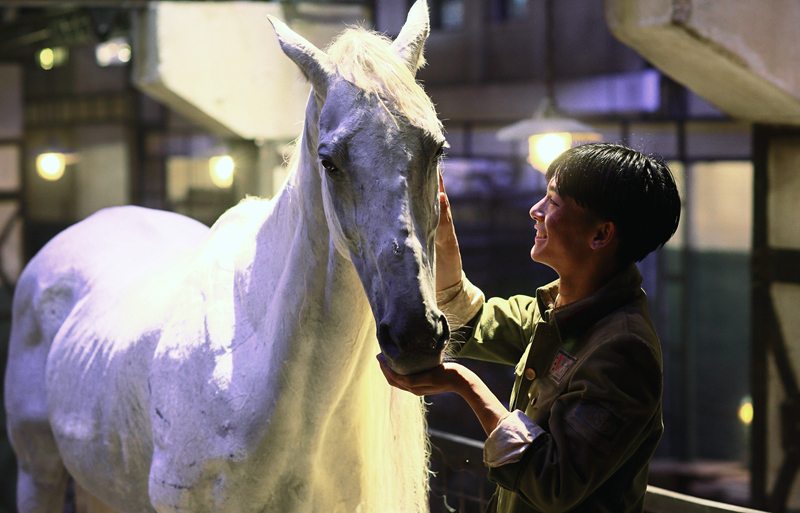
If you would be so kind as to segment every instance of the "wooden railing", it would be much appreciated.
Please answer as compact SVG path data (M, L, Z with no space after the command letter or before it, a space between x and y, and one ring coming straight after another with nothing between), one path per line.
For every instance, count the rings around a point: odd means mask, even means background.
M431 495L430 499L431 513L482 513L495 487L486 477L486 470L482 463L483 449L483 442L432 429L428 429L432 445L431 466L434 473L431 480ZM766 513L757 510L701 499L655 487L648 486L645 498L645 513Z
M648 486L645 498L645 513L766 513L761 511L717 502L698 498L674 492L652 486Z

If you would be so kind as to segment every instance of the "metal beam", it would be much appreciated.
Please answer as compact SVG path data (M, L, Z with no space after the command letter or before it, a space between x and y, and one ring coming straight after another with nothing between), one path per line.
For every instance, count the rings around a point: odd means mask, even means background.
M645 497L645 507L644 509L646 513L765 513L761 511L697 498L648 485Z
M768 147L769 131L767 126L755 125L753 129L753 163L754 167L753 190L753 258L751 262L751 355L751 393L754 415L751 427L750 453L751 481L751 503L757 507L766 507L767 439L766 441L768 400L767 367L767 353L766 344L760 343L761 337L770 336L763 331L773 326L762 326L758 321L767 317L764 305L771 304L769 282L763 275L763 265L757 265L757 255L767 251L768 244L767 239Z
M800 132L795 127L756 125L753 131L753 162L754 166L753 205L753 250L751 264L751 311L752 315L751 352L751 395L753 400L754 418L751 428L751 501L754 506L776 512L785 511L792 487L800 470L800 445L798 441L798 419L800 415L800 384L789 359L789 352L771 294L773 283L800 284L800 250L769 247L770 145L779 137ZM768 409L770 396L776 393L769 385L768 366L770 352L785 397L780 410L780 431L782 455L768 455ZM771 458L781 458L778 472L769 490L767 478Z

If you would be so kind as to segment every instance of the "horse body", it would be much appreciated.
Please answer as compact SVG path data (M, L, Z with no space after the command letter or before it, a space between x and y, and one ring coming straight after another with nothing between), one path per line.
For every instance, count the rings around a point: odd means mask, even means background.
M6 390L9 432L19 460L18 504L21 512L59 510L68 471L85 489L118 511L382 511L389 503L395 511L426 510L426 447L422 406L417 399L387 387L373 357L379 349L398 370L415 371L437 363L449 332L433 298L433 234L438 217L436 151L444 140L387 110L384 100L337 76L319 54L310 66L294 51L319 52L284 26L275 25L285 51L300 65L313 84L294 170L274 200L246 200L223 215L211 229L174 214L123 206L102 211L57 236L33 259L21 276L16 295ZM422 33L419 20L398 41L427 37L427 11ZM314 78L314 62L327 68L324 85Z
M6 380L6 404L9 432L18 456L20 475L18 487L20 511L53 510L62 500L66 475L60 454L77 453L78 459L63 458L72 475L131 486L142 483L134 479L116 481L118 468L131 475L147 471L152 451L149 432L147 381L149 363L147 353L152 355L158 338L154 331L138 328L143 325L157 325L156 316L165 316L169 298L157 290L147 301L160 304L161 308L128 307L135 289L144 290L145 277L188 259L190 250L198 245L208 228L178 215L130 207L105 210L62 233L31 261L22 274L15 293L12 336ZM45 483L52 493L35 494ZM114 467L122 456L126 464ZM146 480L142 498L147 499Z

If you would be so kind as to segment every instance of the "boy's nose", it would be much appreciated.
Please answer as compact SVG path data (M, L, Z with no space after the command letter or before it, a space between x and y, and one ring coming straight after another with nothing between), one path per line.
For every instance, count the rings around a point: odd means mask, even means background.
M530 217L535 220L540 220L542 217L540 210L540 207L542 203L542 201L541 201L536 204L532 206L529 212Z

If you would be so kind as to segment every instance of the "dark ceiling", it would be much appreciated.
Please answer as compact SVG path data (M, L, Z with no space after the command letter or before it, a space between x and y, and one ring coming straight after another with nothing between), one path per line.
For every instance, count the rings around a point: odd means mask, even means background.
M127 33L130 26L128 12L138 3L141 8L146 2L124 2L124 6L107 7L85 6L76 4L102 4L111 5L115 2L61 2L58 7L0 7L0 59L24 58L40 48L59 46L72 46L100 42L120 33ZM55 2L17 2L23 4L55 4Z
M127 34L130 27L130 14L132 10L145 8L151 1L145 0L0 0L0 59L5 60L26 58L41 48L59 46L72 46L103 41L111 37ZM304 3L349 4L371 4L375 2L360 0L304 0Z

